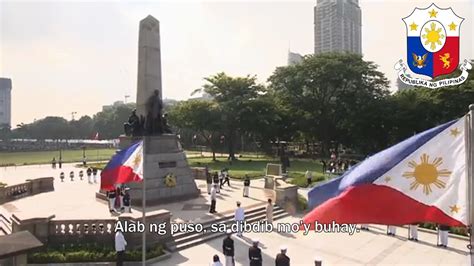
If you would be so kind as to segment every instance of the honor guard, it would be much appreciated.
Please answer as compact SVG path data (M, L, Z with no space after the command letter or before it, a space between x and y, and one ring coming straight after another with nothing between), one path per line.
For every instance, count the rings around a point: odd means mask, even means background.
M209 212L212 213L216 213L216 209L215 211L216 205L216 196L218 184L214 184L212 189L211 192L210 197L211 203Z
M418 229L418 225L417 223L413 223L408 226L409 227L408 230L409 231L408 240L417 241L418 241L418 232L417 227Z
M262 266L263 261L262 260L261 250L258 246L259 242L259 240L255 239L252 242L252 247L249 248L249 256L250 266Z
M220 188L219 190L220 186L219 176L218 172L214 172L213 177L213 181L214 185L216 188L216 192L219 193L220 193Z
M225 266L234 266L234 242L232 238L231 237L232 232L229 228L226 233L228 235L227 236L223 241L223 253L225 257Z
M396 232L396 227L392 225L387 225L387 235L394 236L395 236Z
M80 170L79 173L80 180L83 180L83 170Z
M450 227L447 225L440 224L439 226L438 224L438 246L446 248L448 244L448 235Z
M70 173L70 177L71 181L74 181L74 173L72 170Z
M243 223L245 219L245 212L243 208L242 209L241 204L238 200L237 204L237 208L235 212L234 218L237 225L237 236L241 237L242 235L243 228Z
M94 183L97 183L97 175L98 171L97 168L93 168L93 171L92 169Z
M64 172L61 172L60 175L61 182L64 182L65 175Z
M248 176L249 175L245 175L244 183L243 194L244 197L248 197L249 195L250 179Z
M275 266L290 266L290 259L286 254L287 250L286 246L282 246L280 249L281 252L278 254L277 255L275 261Z
M86 171L86 173L88 177L88 183L92 183L91 179L92 175L92 168L89 167Z
M212 178L210 173L206 171L206 177L207 191L209 195L211 194L212 184Z

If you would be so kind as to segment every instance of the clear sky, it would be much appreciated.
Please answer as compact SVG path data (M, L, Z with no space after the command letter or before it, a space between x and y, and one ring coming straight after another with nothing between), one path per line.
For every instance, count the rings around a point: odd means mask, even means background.
M0 76L11 78L13 83L12 100L12 126L22 122L26 123L50 115L63 116L69 120L72 112L77 112L76 117L83 115L92 115L106 105L130 95L129 101L135 101L136 95L137 49L139 21L150 14L160 21L162 61L163 98L188 99L192 91L202 86L204 77L223 71L231 75L256 74L260 82L264 82L277 66L286 65L288 49L303 54L313 53L313 11L316 1L178 1L129 2L91 1L78 3L70 2L40 2L0 1ZM362 10L362 48L365 59L376 62L393 84L396 76L393 66L398 59L406 57L405 26L401 19L409 15L415 7L427 7L432 1L374 1L363 0L359 2ZM441 0L435 3L442 8L451 6L457 14L465 19L461 27L461 59L474 57L473 32L474 0L454 1Z

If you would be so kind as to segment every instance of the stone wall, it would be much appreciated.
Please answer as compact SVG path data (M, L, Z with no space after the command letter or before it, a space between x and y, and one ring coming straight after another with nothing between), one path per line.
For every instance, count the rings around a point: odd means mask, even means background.
M115 223L119 220L123 222L136 223L142 218L134 218L124 214L115 219L102 219L98 220L90 219L86 220L82 219L74 220L56 220L54 216L22 220L15 216L13 216L12 232L17 232L25 230L30 232L43 243L48 246L57 246L85 244L94 244L108 246L113 246L114 242L115 228ZM148 212L146 219L147 224L146 229L150 223L160 224L161 223L166 223L166 234L160 235L156 233L147 232L147 245L159 243L163 244L171 238L170 227L170 212L166 210L159 210ZM141 246L142 233L124 233L129 248L135 248Z
M54 177L42 177L44 178L39 178L28 180L24 183L14 185L5 187L0 189L0 205L20 198L37 194L45 192L54 191Z

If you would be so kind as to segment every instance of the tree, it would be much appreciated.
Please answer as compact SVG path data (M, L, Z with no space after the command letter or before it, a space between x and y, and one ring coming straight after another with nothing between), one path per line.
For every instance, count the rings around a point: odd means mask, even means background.
M377 70L377 66L371 62L364 61L360 55L347 53L324 53L322 54L306 56L301 64L277 68L269 79L270 88L279 102L293 115L292 119L297 123L299 131L307 138L321 141L323 153L327 153L331 143L335 143L335 147L340 143L353 143L352 139L356 139L354 129L358 128L358 117L363 114L369 119L366 115L368 110L372 104L388 96L388 82L382 73Z
M258 97L266 92L265 87L256 83L256 76L236 77L231 77L222 72L204 79L208 82L201 88L194 92L203 91L211 95L218 106L220 118L220 124L225 136L225 140L228 148L229 159L235 160L235 152L234 147L237 134L246 132L248 124L247 123L249 111L252 111L252 102L256 101Z
M170 108L169 115L170 123L182 129L191 129L201 137L210 147L213 154L213 160L216 160L215 154L217 145L219 140L220 121L220 112L216 103L210 101L196 100L189 100L178 103Z

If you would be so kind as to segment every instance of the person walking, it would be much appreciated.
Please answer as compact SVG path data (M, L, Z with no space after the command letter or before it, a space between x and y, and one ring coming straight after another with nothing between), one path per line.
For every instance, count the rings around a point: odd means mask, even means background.
M280 252L281 253L277 254L275 261L275 266L290 266L290 258L286 255L287 249L285 246L283 246L280 248Z
M221 188L222 190L222 188L224 181L224 175L222 171L220 171L219 176L219 192Z
M210 210L209 212L213 214L214 213L216 213L216 202L217 196L216 198L217 188L218 184L214 184L212 190L211 189L210 199L211 201Z
M252 246L249 249L248 255L249 255L250 266L262 266L263 260L262 261L261 249L258 247L259 241L258 239L254 239L252 242Z
M223 266L221 262L220 261L219 257L217 254L213 256L213 262L209 265L212 266Z
M250 179L248 175L245 175L244 184L243 193L243 197L249 197L249 191L250 183Z
M227 183L229 187L231 187L230 182L230 177L228 171L228 169L226 168L223 169L224 180L223 185Z
M55 169L56 169L56 161L55 157L53 157L52 162L52 168Z
M58 163L59 169L62 169L62 159L60 156Z
M227 236L223 241L223 247L222 245L223 251L223 253L225 257L225 266L234 266L234 242L232 238L231 237L232 232L229 228L226 232Z
M212 179L211 174L206 171L207 172L206 177L207 191L209 195L211 194L212 184Z
M115 234L115 243L116 257L116 261L117 259L116 265L119 266L123 265L125 252L126 247L127 243L121 231L117 231Z
M270 199L268 199L266 207L266 219L268 223L273 223L273 207L272 200Z
M243 208L241 206L241 202L237 201L237 209L235 210L234 219L237 225L237 236L242 237L243 225L243 223L245 219L245 212Z

